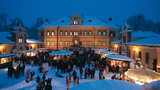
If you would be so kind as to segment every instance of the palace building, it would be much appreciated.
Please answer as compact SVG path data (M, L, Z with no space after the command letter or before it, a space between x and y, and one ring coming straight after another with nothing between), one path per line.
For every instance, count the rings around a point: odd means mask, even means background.
M99 19L94 17L90 17L88 16L82 17L76 14L70 17L68 17L62 18L52 23L49 23L49 22L43 25L40 29L39 34L39 38L40 40L44 40L44 44L45 48L51 48L55 50L58 50L66 48L74 47L78 47L95 48L102 48L109 49L110 46L110 42L113 41L118 40L118 28L116 25L112 24L111 19L108 23L107 21L106 23Z

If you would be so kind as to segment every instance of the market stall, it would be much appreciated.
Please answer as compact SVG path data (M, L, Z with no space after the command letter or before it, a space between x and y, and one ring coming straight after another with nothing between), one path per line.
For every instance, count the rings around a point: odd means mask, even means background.
M37 50L25 50L24 52L23 50L24 56L35 56L39 53L38 52Z
M0 54L0 67L3 67L9 65L10 62L11 64L12 58L17 54L8 53L10 54Z
M69 54L70 55L74 52L70 51L67 51L64 50L60 51L52 51L50 54L51 57L53 57L53 60L59 60L64 58L65 56L66 59L69 58Z
M134 60L133 59L126 56L119 55L115 54L109 54L111 55L106 55L107 59L107 62L112 66L110 67L114 67L112 68L119 66L121 69L122 67L124 72L125 71L130 67L130 62Z
M154 72L153 70L147 69L130 69L126 72L125 73L125 79L136 83L142 85L146 83L150 83L154 81L160 80L160 73Z

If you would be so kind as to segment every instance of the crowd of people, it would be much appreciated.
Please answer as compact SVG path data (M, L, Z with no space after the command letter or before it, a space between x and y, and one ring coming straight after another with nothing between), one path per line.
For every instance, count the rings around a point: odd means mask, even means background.
M56 75L61 78L66 78L66 84L69 89L69 87L72 81L74 85L79 84L81 78L82 79L95 79L95 75L96 71L99 72L98 77L99 80L104 79L105 79L105 76L106 72L121 73L121 71L122 71L118 65L116 66L112 66L108 63L106 62L106 58L100 58L102 57L98 54L95 54L94 51L90 50L85 50L84 53L79 53L77 52L72 55L68 58L65 56L59 60L50 60L54 58L49 58L49 53L45 52L46 53L38 53L38 56L32 57L27 57L23 55L21 57L23 64L19 64L15 70L11 67L8 68L8 76L11 77L12 77L13 72L16 78L22 73L24 75L25 66L25 62L27 64L29 63L30 65L32 60L33 61L35 62L32 64L39 65L39 73L43 73L43 75L42 77L38 76L36 78L37 86L37 90L52 90L52 86L51 84L52 78L46 78L46 72L43 71L42 63L45 61L48 61L48 64L52 66L53 68L57 70ZM26 73L27 76L25 80L28 84L30 80L33 80L33 78L35 75L35 73L28 70ZM116 74L115 74L110 78L113 79L117 79ZM66 76L63 76L63 74L66 74Z
M8 76L10 79L13 75L16 79L18 78L22 75L24 75L25 65L24 63L19 63L21 64L18 64L16 68L12 68L14 67L12 65L8 67Z

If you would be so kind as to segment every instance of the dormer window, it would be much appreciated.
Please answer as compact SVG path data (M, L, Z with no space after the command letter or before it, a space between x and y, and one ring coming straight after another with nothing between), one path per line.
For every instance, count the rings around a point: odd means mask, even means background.
M79 24L82 24L82 20L79 15L74 15L71 17L70 24L76 25Z
M76 20L74 20L73 24L78 24L78 21Z

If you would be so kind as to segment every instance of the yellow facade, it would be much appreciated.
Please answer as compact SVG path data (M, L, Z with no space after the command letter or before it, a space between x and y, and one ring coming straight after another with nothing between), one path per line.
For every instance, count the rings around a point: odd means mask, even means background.
M46 48L58 49L59 51L59 49L68 48L74 45L77 45L82 47L93 48L107 48L111 47L109 45L109 31L110 33L109 27L96 27L90 26L86 27L82 26L71 26L69 27L45 27L44 30L44 43Z

